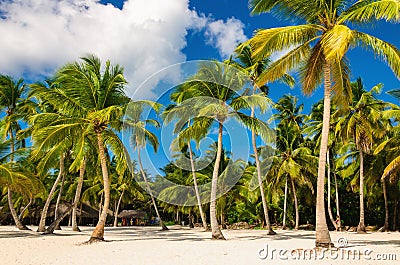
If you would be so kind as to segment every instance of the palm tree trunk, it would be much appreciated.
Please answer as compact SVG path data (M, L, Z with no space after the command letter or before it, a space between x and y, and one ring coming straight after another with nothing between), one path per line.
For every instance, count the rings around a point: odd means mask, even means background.
M104 191L101 195L100 201L99 204L98 217L100 220L102 209L104 195Z
M365 233L366 231L365 225L364 222L364 167L363 162L364 158L362 150L361 149L359 150L360 156L360 184L359 190L360 204L360 219L359 224L357 228L357 233Z
M8 186L7 190L8 194L8 200L10 211L15 223L17 228L20 230L31 230L23 224L19 218L16 211L15 210L12 199L12 192L10 188Z
M51 224L46 228L43 234L44 235L49 234L53 234L55 227L59 226L60 222L72 211L73 205L70 205L64 213L60 216Z
M116 227L117 227L118 218L118 214L121 202L124 195L125 190L123 189L117 204L115 211L114 218L114 222L113 226Z
M110 184L108 170L107 165L107 161L104 147L100 132L97 132L97 136L99 151L101 167L102 171L104 190L104 205L102 209L100 217L96 226L90 238L89 242L102 241L104 240L104 230L106 222L110 201Z
M70 214L68 220L68 227L72 227L72 214ZM73 206L73 201L71 201L71 202Z
M163 222L159 213L157 205L151 190L147 180L147 178L143 168L140 156L140 148L138 148L138 161L140 168L140 170L144 180L145 180L146 187L150 195L152 202L154 208L157 216L160 221L160 225L162 228L162 230L169 230Z
M268 213L268 208L264 192L263 183L261 175L261 169L258 152L256 142L256 137L257 137L254 131L252 129L251 135L252 133L252 145L254 153L256 164L257 171L258 183L262 200L264 215L265 220L268 232L267 234L270 235L274 235L277 233L272 230ZM251 108L251 117L254 117L254 108Z
M327 151L327 201L328 213L331 221L335 228L335 230L337 230L337 226L335 220L334 220L331 208L331 184L330 163L329 148Z
M21 220L25 211L27 210L32 203L33 201L33 197L31 196L29 201L28 203L23 209L19 215L18 218Z
M295 222L295 230L298 230L299 226L299 215L298 204L296 191L295 186L294 180L291 176L290 178L291 179L291 183L293 194L294 201L295 207L295 217L296 215Z
M17 214L15 210L14 205L12 199L12 192L10 188L11 187L7 187L8 197L9 208L17 228L21 230L31 230L25 226L20 219ZM15 149L13 132L11 126L9 131L10 137L11 152L10 159L12 163L14 160L14 153Z
M330 120L330 111L331 89L331 78L330 67L327 62L324 66L324 102L323 121L319 159L318 172L317 187L316 210L316 247L329 247L333 245L332 243L327 225L325 214L325 202L324 198L325 178L326 154L328 145L328 141Z
M210 210L210 219L212 234L212 239L220 239L225 240L225 238L220 230L216 214L216 199L217 193L218 177L222 151L222 139L223 127L222 123L219 123L218 141L217 146L217 151L215 163L213 171L211 186Z
M80 167L79 172L79 177L78 181L75 195L74 199L74 203L72 211L72 230L74 231L81 232L77 224L77 209L81 194L86 166L86 159L84 158ZM81 210L81 214L82 216L82 212Z
M386 179L383 179L382 182L382 186L384 199L385 209L385 218L384 225L380 230L383 232L388 232L389 230L389 212L387 196L386 181Z
M263 184L261 174L261 168L257 149L256 142L256 136L254 131L252 131L252 142L255 158L257 171L258 183L260 191L262 202L264 214L265 221L266 223L266 227L268 231L267 235L275 235L276 233L272 229L268 213L268 208L264 192ZM253 116L254 114L252 110L252 112Z
M339 194L337 178L335 171L333 173L334 176L335 186L336 205L336 209L337 217L336 221L337 225L337 231L341 231L341 220L339 208ZM335 170L334 160L333 158L333 167Z
M64 174L64 164L65 156L63 153L60 157L59 166L59 172L57 177L50 191L47 199L43 208L39 224L37 232L44 232L45 230L45 225L47 214L48 209L50 205L52 198L55 192L57 186L61 178Z
M287 201L288 185L288 179L286 175L285 187L284 196L284 207L283 220L283 224L282 229L285 230L286 228L286 222L287 206Z
M58 218L59 214L59 206L61 199L64 185L65 177L65 173L62 177L61 184L55 207L55 222ZM54 230L61 230L59 223L55 226Z
M204 214L201 202L200 194L198 188L196 173L191 146L190 143L190 141L188 141L188 148L191 166L192 173L194 185L195 192L197 200L199 210L203 226L204 230L207 231L209 230L206 220L205 214Z

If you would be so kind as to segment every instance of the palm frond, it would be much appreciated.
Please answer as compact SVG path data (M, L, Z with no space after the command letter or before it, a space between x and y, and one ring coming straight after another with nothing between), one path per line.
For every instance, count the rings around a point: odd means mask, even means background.
M400 78L400 51L393 45L368 34L357 31L353 31L354 33L354 40L359 42L363 48L368 50L372 50L376 56L377 56L387 63L398 78Z
M300 46L315 38L323 29L321 26L313 24L306 24L308 25L289 26L285 27L260 30L249 40L241 45L251 45L253 52L253 58L263 58L269 55L274 52L292 48L293 46L295 47Z
M348 22L358 23L371 21L373 19L384 19L387 21L399 22L400 18L400 2L397 0L359 0L351 6L344 12L340 15L338 19L339 23Z

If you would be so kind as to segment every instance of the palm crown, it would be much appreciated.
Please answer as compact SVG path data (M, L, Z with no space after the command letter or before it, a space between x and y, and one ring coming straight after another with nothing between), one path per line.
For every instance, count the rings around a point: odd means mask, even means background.
M400 21L400 2L396 0L382 1L363 0L359 1L318 1L286 0L282 1L270 0L251 0L250 5L253 14L268 12L279 14L285 18L296 19L307 24L260 30L248 42L254 49L254 57L259 58L276 51L287 49L291 49L286 55L271 64L270 68L261 75L258 80L259 84L274 80L283 74L299 66L304 93L309 94L321 83L323 76L323 66L328 63L331 68L333 84L332 90L339 96L342 102L352 98L344 96L351 94L349 79L349 67L345 55L348 50L357 46L373 51L375 55L387 62L392 69L396 76L400 77L400 54L398 49L393 45L371 35L349 28L348 24L365 24L375 19L384 19L388 21Z

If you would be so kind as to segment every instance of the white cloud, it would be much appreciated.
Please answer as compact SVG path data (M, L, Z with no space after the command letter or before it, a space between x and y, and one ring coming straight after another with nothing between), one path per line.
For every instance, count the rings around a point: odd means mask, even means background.
M243 30L244 24L239 20L235 18L229 18L226 22L219 20L208 23L206 33L206 37L208 37L208 43L214 46L218 49L221 56L225 58L229 57L235 49L238 44L247 40Z
M91 52L97 55L104 61L109 58L112 63L118 63L125 67L125 74L128 81L128 95L132 93L147 77L163 68L173 64L185 61L186 57L182 50L186 45L186 36L189 29L200 31L205 29L208 42L216 47L223 56L230 54L237 42L242 41L246 39L243 33L243 25L239 20L232 18L224 22L220 20L216 21L197 12L189 9L188 0L127 0L121 10L110 4L106 5L102 4L97 0L6 0L0 2L0 35L2 39L0 43L0 73L33 78L40 76L50 76L56 68L68 62L74 61L81 56ZM163 78L174 80L180 74L175 71L164 71L151 81L154 86ZM141 93L141 97L150 97L156 95L150 88Z
M203 27L206 19L197 15L194 11L189 10L187 0L127 0L121 10L109 4L105 5L101 4L96 0L15 0L15 1L0 1L0 33L2 37L0 44L0 72L15 75L24 75L29 74L33 76L42 75L47 76L53 73L54 69L67 62L72 61L87 53L94 53L104 60L109 59L113 62L118 62L125 67L125 73L129 82L129 88L132 92L139 84L151 74L166 66L183 61L187 58L181 51L186 45L187 28L194 28Z

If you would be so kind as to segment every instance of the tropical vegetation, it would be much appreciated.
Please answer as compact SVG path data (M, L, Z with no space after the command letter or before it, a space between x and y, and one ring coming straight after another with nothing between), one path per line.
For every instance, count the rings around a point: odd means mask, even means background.
M62 66L49 79L29 84L22 79L0 74L0 223L13 223L20 229L28 229L27 224L38 225L38 232L51 233L61 224L71 225L74 231L80 231L79 226L92 223L95 227L88 242L104 240L105 225L124 224L123 210L140 210L146 212L147 223L159 224L165 231L170 220L177 223L187 220L191 227L198 226L211 231L211 239L225 239L223 229L244 221L248 226L267 230L267 234L273 236L277 227L298 229L316 227L316 246L331 247L330 229L342 230L354 227L357 232L364 233L369 225L383 231L399 229L400 169L400 115L399 90L388 91L393 100L384 100L382 83L370 88L365 87L361 78L350 80L351 66L346 57L347 51L358 46L369 49L392 69L396 77L400 79L400 51L389 43L349 27L381 19L397 23L400 18L400 1L298 1L250 0L251 14L271 12L282 18L296 19L301 23L291 26L260 30L248 41L240 45L228 60L200 62L196 73L170 91L168 104L141 99L132 101L127 95L124 68L109 61L102 63L97 56L90 54ZM162 145L159 127L163 124L173 124L175 138L167 148L176 153L157 175L153 175L142 159L149 145L155 154ZM322 83L325 95L306 112L298 97L287 94L273 100L268 93L279 85L291 86L299 82L304 94L312 94ZM243 144L229 141L231 121L245 131L249 150L248 157L238 159L231 146ZM99 214L82 220L84 207L91 207ZM206 138L212 140L205 154L201 152L200 146ZM271 62L271 54L283 50L287 52L280 58ZM167 181L185 187L185 191L168 186ZM180 197L181 205L172 203L171 197ZM272 113L268 119L261 114ZM61 204L68 206L61 212Z

